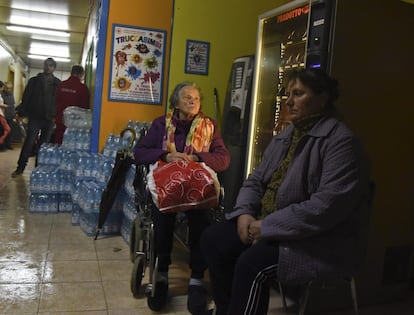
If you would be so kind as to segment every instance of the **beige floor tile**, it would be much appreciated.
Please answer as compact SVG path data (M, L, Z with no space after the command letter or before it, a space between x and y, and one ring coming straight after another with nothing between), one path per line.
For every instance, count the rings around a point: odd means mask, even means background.
M11 283L24 283L28 284L32 283L40 283L42 279L45 262L44 261L30 260L31 259L23 261L6 261L0 262L0 284Z
M97 260L97 257L94 244L92 241L83 241L85 242L71 243L51 243L48 251L47 260L55 261L62 260Z
M90 261L46 261L45 273L43 282L79 282L100 281L101 279L99 269L98 262L94 260Z
M71 311L67 312L58 311L56 312L39 312L35 314L44 315L106 315L109 314L105 311L85 311L75 312ZM27 315L29 314L24 314Z
M84 242L92 242L93 240L92 238L85 235L78 226L72 226L69 219L66 226L62 224L56 224L58 225L53 224L51 231L50 244L65 244L67 243L72 244L78 244Z
M129 247L122 238L121 236L114 236L108 237L99 238L95 242L95 246L97 254L99 260L130 260L130 251Z
M52 312L75 311L79 312L88 311L102 311L106 310L106 306L104 294L101 282L77 282L73 283L47 283L42 285L41 290L41 295L40 299L39 312Z
M106 299L109 310L115 310L120 308L125 309L134 309L145 308L147 307L145 295L143 294L141 298L135 299L132 294L130 288L130 281L125 280L121 281L103 281L103 285Z
M46 244L29 243L26 241L11 241L14 239L7 239L7 242L0 243L0 267L3 261L30 261L34 260L37 261L41 261L46 260L47 255L47 251L48 245Z
M19 314L37 314L40 292L40 285L31 283L32 284L0 284L0 313L5 315L14 314L18 315Z
M122 259L124 260L100 260L99 265L102 281L121 280L125 280L129 281L131 278L132 269L133 265L130 260Z

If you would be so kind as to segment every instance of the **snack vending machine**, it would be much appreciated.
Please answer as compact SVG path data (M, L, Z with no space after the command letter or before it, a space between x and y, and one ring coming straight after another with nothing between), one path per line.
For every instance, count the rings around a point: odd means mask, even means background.
M333 40L333 32L336 2L332 0L307 1L296 0L263 14L259 17L258 33L252 100L251 104L246 161L245 176L252 172L262 159L262 155L271 138L285 128L291 122L284 107L286 82L285 81L286 75L290 70L307 67L320 67L329 72L330 62L330 51Z
M223 139L230 154L231 158L230 166L227 170L220 174L220 182L224 188L224 204L226 211L231 211L234 205L239 190L244 179L245 159L248 126L250 115L250 109L251 99L254 56L249 55L236 58L232 64L231 71L228 83L223 114L223 120L222 129Z

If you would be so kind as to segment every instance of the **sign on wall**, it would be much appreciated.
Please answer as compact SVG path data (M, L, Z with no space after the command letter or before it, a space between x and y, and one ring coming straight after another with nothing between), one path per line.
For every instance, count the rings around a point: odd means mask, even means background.
M206 42L191 40L187 40L186 45L186 50L185 71L186 73L208 75L209 57L210 43Z
M109 100L151 104L162 104L164 58L165 54L165 42L166 32L162 30L151 29L122 25L114 25L112 37L112 54L110 75Z

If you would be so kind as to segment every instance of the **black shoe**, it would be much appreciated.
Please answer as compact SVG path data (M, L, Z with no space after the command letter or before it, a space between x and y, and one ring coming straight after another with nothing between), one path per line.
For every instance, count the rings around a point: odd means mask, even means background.
M6 150L13 150L13 148L14 147L10 146L5 147L8 149Z
M152 296L152 292L148 292L147 301L148 306L151 310L155 311L159 311L166 305L168 296L168 283L164 282L157 282L155 286L155 293L153 298Z
M194 315L202 315L206 313L207 299L207 291L205 287L204 286L196 285L189 285L188 289L188 293L187 308L190 313Z
M11 177L15 177L19 176L23 174L23 170L19 169L16 169L11 175Z

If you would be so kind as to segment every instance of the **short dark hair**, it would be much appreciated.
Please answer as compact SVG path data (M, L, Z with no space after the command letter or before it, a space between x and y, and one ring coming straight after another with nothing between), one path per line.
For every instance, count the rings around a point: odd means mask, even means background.
M80 65L73 65L71 71L71 75L83 75L85 73L84 68Z
M56 68L56 64L57 65L55 60L52 58L51 57L47 58L44 62L44 64L48 63L52 63L54 67L55 68Z
M330 76L323 70L318 68L306 68L304 69L299 69L289 72L287 76L288 78L287 82L298 79L304 85L308 87L316 94L326 93L328 97L328 105L332 107L339 96L338 81Z
M0 80L0 88L1 88L6 85Z

